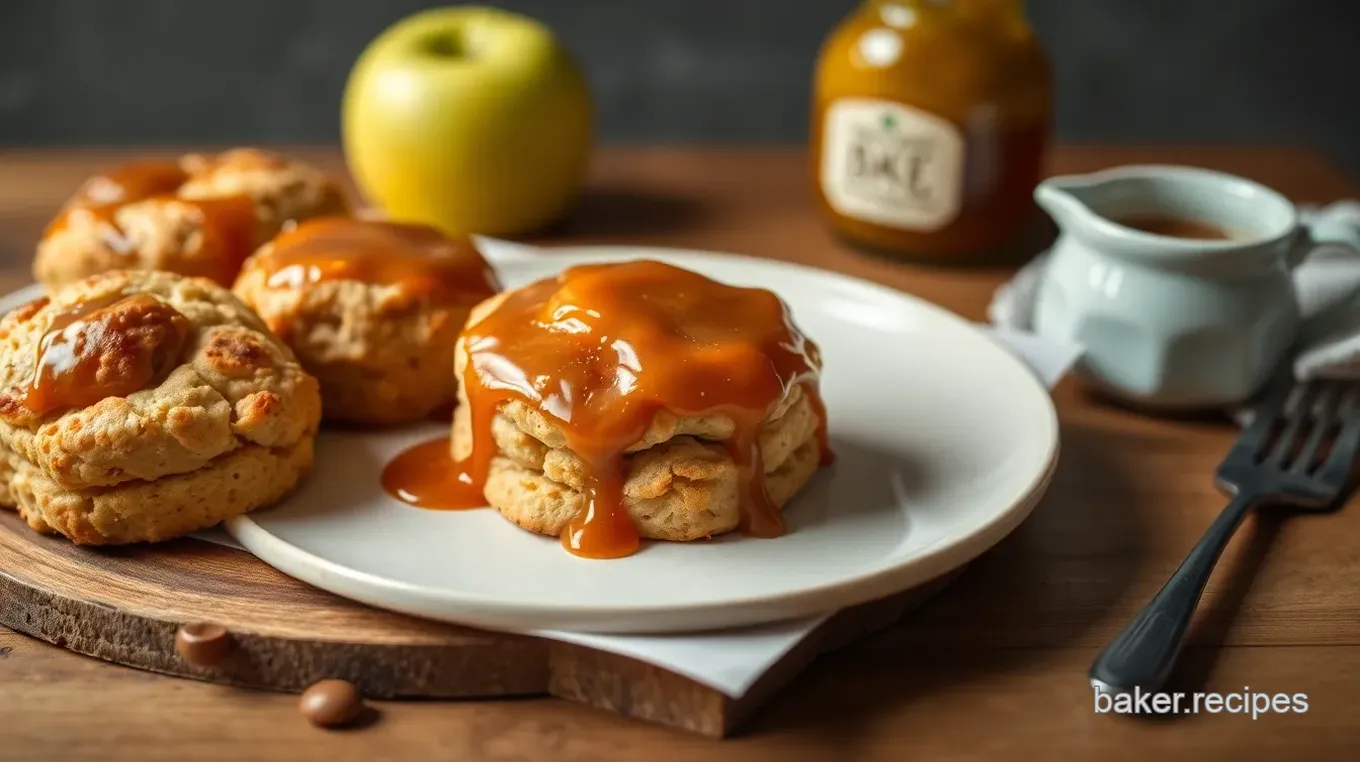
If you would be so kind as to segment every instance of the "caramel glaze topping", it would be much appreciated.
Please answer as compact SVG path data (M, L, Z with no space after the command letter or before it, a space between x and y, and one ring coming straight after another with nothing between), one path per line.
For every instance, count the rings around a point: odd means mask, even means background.
M101 207L124 204L156 196L173 195L188 179L188 175L178 163L171 161L158 162L144 162L125 165L88 180L72 200L71 205L82 207Z
M296 288L326 280L354 280L366 283L397 286L411 296L455 304L471 306L497 293L500 289L493 272L469 238L451 238L432 227L416 224L334 217L308 220L277 237L273 244L248 261L246 271L263 271L270 288Z
M0 401L0 414L13 398L38 418L60 409L85 407L108 397L122 397L145 388L164 374L177 360L189 333L189 321L173 307L150 294L125 295L117 292L79 303L55 315L39 343L34 370L29 382L15 393L6 393Z
M154 198L172 199L190 209L198 216L204 238L203 249L226 252L225 262L212 261L217 267L205 267L205 271L185 274L205 276L225 285L230 284L241 264L252 252L257 242L258 222L254 201L247 195L194 199L180 198L176 192L190 177L178 163L165 161L128 164L90 179L67 204L63 211L47 228L46 236L56 235L79 217L91 217L97 223L101 238L114 252L129 253L132 247L125 232L117 223L117 213L125 205Z
M724 285L688 271L651 260L578 267L510 293L488 317L464 330L468 361L463 380L469 401L473 435L472 456L451 464L447 440L418 446L394 460L384 477L387 490L401 499L427 507L449 508L485 505L482 491L496 448L491 432L492 421L501 403L519 399L554 420L585 467L585 507L562 534L563 546L576 555L597 558L624 557L636 551L640 541L623 502L626 449L640 440L658 412L687 418L720 413L735 422L735 433L723 443L742 474L741 530L752 536L778 536L784 522L766 492L759 440L764 424L795 387L801 386L818 410L822 461L830 462L818 386L821 361L818 348L797 329L785 304L770 291Z

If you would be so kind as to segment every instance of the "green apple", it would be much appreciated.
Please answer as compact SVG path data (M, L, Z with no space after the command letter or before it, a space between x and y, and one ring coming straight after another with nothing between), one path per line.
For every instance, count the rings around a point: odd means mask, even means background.
M387 29L369 44L351 70L343 97L342 134L347 163L364 195L394 219L429 223L454 234L513 235L530 231L564 216L577 196L588 164L593 132L593 111L589 88L575 60L546 26L525 16L483 7L450 7L418 12Z

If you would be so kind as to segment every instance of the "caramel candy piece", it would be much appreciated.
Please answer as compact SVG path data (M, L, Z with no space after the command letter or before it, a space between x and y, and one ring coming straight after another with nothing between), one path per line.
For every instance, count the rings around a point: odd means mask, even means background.
M364 701L356 686L346 680L328 679L313 684L302 693L299 703L299 708L303 715L314 725L321 727L337 727L345 725L357 719L364 709Z
M228 631L220 625L203 622L194 622L183 625L178 631L175 641L175 649L180 658L189 664L200 667L212 667L222 662L234 648L234 643Z

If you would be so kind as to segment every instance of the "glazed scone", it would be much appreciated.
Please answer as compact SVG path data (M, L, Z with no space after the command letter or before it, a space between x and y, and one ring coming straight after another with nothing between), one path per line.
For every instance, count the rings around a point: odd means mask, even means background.
M301 223L264 246L245 265L233 291L262 316L273 332L291 347L305 368L320 380L326 421L381 425L416 421L452 406L456 390L453 369L454 344L472 306L499 291L495 276L470 240L449 238L429 226L347 218L323 218Z
M321 406L318 385L253 312L225 289L210 281L160 272L115 270L72 284L0 318L0 504L16 508L35 530L60 533L78 544L96 545L168 540L277 501L294 487L310 467Z
M187 154L176 161L136 163L122 166L88 180L49 225L38 247L32 271L39 282L53 288L114 269L158 270L208 278L230 287L244 260L289 221L348 212L349 206L339 186L317 169L303 163L254 149L235 149L214 156Z
M623 489L625 504L640 538L683 542L707 538L736 530L740 521L740 483L738 467L721 443L731 434L732 421L723 417L681 418L662 413L654 418L646 436L627 448ZM585 470L579 457L566 446L561 429L519 401L503 405L491 425L497 452L486 481L485 496L489 504L514 523L533 532L557 537L585 505ZM781 509L817 471L821 455L816 431L821 420L810 402L800 394L798 400L764 429L760 441L766 489L774 506ZM452 442L454 460L463 460L472 453L472 434L469 407L461 401L455 412Z
M573 267L556 277L495 296L474 308L455 350L455 368L460 384L449 448L461 482L482 489L481 497L510 521L533 532L562 537L569 549L591 557L614 557L631 553L638 538L687 542L735 531L770 537L783 531L782 508L830 458L825 439L826 422L817 384L822 365L819 350L792 323L786 306L768 290L730 287L682 269L653 261Z

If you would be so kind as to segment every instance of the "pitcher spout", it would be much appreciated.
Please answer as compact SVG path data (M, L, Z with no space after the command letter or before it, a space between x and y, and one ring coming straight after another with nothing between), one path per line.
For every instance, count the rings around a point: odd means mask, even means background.
M1051 216L1059 228L1066 230L1082 225L1096 216L1087 199L1093 186L1092 179L1087 176L1072 175L1049 178L1040 183L1036 188L1034 195L1036 203Z

